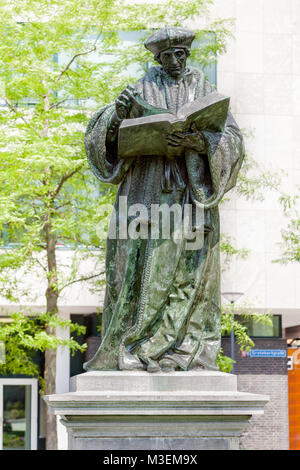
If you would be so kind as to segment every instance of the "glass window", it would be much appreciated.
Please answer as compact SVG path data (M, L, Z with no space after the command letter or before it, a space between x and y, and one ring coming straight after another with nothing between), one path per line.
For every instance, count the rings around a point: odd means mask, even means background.
M281 315L274 315L270 317L271 323L256 322L254 318L249 317L245 317L241 315L235 315L235 318L238 322L247 327L247 332L250 337L282 337L281 320Z
M210 44L215 44L216 40L216 37L214 32L207 31L200 39L196 40L192 43L192 54L194 49L202 50L200 49ZM217 71L216 62L212 61L211 63L205 66L201 67L210 83L215 86L217 85ZM189 59L189 61L195 68L199 67L197 60Z
M37 379L19 378L0 378L0 450L18 450L37 449L38 401L38 383Z
M3 450L23 450L31 448L31 385L3 385Z
M148 34L146 30L135 31L117 32L120 42L108 52L103 53L101 47L101 41L98 42L97 50L89 54L88 59L91 64L101 64L100 71L94 72L95 77L99 74L104 74L105 80L105 71L118 60L119 56L118 51L136 47L139 41L144 39ZM79 107L82 108L98 108L93 99L82 96L76 98L69 95L68 90L61 90L55 93L58 100L63 100L62 107L75 109ZM144 69L139 62L132 61L124 72L128 78L128 83L134 82L143 75L145 71L152 65L157 65L156 62L144 64ZM11 231L8 225L4 226L0 233L1 247L6 248L12 248L17 247L20 239L18 235ZM53 54L53 64L61 70L70 60L73 54L69 51L61 51ZM199 40L195 40L192 45L194 52L204 47L209 43L215 43L215 33L207 31ZM204 67L202 67L207 77L212 84L216 86L216 63L214 62ZM28 97L21 102L13 104L16 106L27 105L34 106L39 102L33 97ZM88 171L89 186L88 190L91 191L99 192L99 185L95 179L90 180L90 171ZM188 63L194 66L200 66L196 59L192 57L188 59ZM57 248L62 249L69 249L73 246L62 244L59 240ZM86 40L95 40L99 33L95 31L95 35L86 36ZM70 68L74 70L80 66L75 59ZM0 105L6 105L5 102L0 101ZM74 208L76 211L76 204Z

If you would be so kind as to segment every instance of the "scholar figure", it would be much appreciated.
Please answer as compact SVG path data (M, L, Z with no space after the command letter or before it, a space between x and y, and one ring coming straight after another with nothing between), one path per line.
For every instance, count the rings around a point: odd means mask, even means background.
M213 92L213 88L201 70L186 66L186 62L194 36L193 32L181 28L167 27L149 36L144 46L151 51L159 65L151 68L137 83L120 94L113 104L108 105L99 110L90 121L86 134L86 151L93 172L103 182L119 185L114 208L116 214L120 215L120 197L127 197L127 206L139 203L150 209L151 205L156 204L201 206L204 211L203 242L198 249L186 249L186 239L163 238L160 231L157 238L116 237L107 239L106 266L106 292L102 323L102 342L96 354L85 366L85 370L147 370L151 372L174 370L207 369L216 370L221 337L219 225L218 205L225 193L235 185L244 154L242 135L230 112L223 132L191 128L188 132L175 132L167 136L169 146L177 150L177 157L170 158L167 154L153 156L149 155L121 159L118 154L118 132L122 121L130 117L135 94L151 105L176 114L179 108ZM151 218L147 222L151 227Z

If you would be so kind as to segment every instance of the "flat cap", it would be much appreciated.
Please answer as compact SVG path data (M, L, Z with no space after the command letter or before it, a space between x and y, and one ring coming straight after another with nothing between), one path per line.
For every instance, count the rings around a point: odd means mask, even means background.
M166 27L154 33L147 38L144 44L145 48L149 50L155 55L159 54L159 53L172 47L190 48L195 36L194 32L189 30L184 29L179 27L167 27Z

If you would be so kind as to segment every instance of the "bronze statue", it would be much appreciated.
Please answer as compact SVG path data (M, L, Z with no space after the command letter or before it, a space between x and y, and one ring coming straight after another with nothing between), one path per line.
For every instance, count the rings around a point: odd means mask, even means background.
M162 237L161 229L157 238L142 238L120 237L117 227L117 236L107 239L106 268L106 292L102 323L102 342L94 358L84 365L86 370L141 370L146 369L150 372L204 368L216 370L221 337L219 234L219 220L218 205L225 193L234 187L244 154L242 134L229 111L223 132L209 129L200 131L193 125L187 132L175 132L166 136L169 146L175 150L176 157L165 154L123 158L118 155L118 136L123 120L137 117L132 110L138 97L161 112L177 113L178 109L213 92L213 88L201 70L185 66L195 34L182 28L167 27L149 36L144 46L151 51L159 65L151 68L135 85L124 90L113 103L102 108L92 118L86 131L86 151L93 172L103 182L120 185L114 206L116 214L120 215L120 197L126 197L128 205L143 204L149 211L153 204L181 205L190 204L195 209L200 206L204 209L203 244L199 249L187 249L184 237L180 241ZM145 225L151 226L150 214ZM133 219L127 211L125 217Z

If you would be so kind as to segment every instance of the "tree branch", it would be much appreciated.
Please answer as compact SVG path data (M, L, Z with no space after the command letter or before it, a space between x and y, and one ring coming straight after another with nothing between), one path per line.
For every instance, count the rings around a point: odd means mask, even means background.
M57 107L64 102L70 99L68 98L64 98L57 102L52 104L51 106L50 104L49 110L50 110Z
M32 129L35 133L35 134L39 135L35 128L23 117L13 105L6 97L3 97L4 100L8 106L11 111L12 111L19 116L26 125Z
M101 272L93 275L88 276L84 276L80 278L73 280L64 285L60 290L59 288L59 293L61 293L64 288L69 287L69 286L79 282L87 281L94 278L99 277L99 276L104 274L106 272L104 271Z
M49 120L47 116L44 122L44 126L41 132L41 137L46 137L48 136L49 126ZM47 93L43 95L44 109L44 113L47 113L49 110L49 100L50 92L47 92ZM46 88L46 82L43 80L42 82L45 88Z
M48 272L46 267L40 262L38 258L36 258L32 257L32 260L38 264L40 265L40 266L43 270L43 271L47 273Z
M54 191L51 192L52 201L57 196L61 189L64 183L75 174L82 168L83 164L82 164L76 168L72 171L71 172L67 172L63 175Z
M56 81L59 81L62 76L70 67L76 58L82 55L86 55L90 53L95 51L96 50L96 46L94 45L92 49L88 50L89 51L80 52L74 55L72 58L61 72L57 78Z
M68 206L72 204L71 201L68 201L63 204L56 206L55 206L53 210L57 212L58 210L66 206Z

